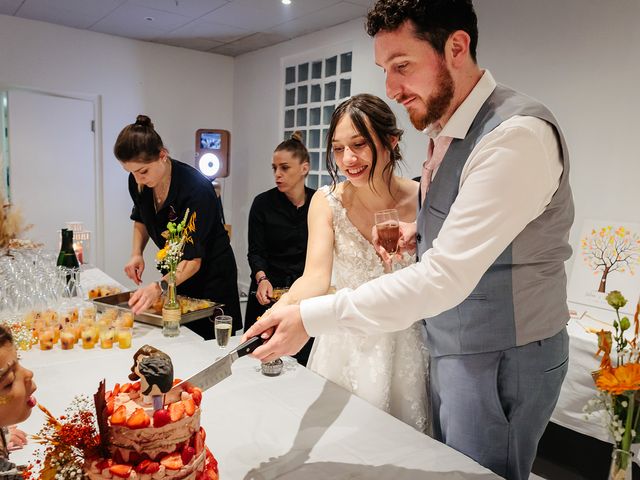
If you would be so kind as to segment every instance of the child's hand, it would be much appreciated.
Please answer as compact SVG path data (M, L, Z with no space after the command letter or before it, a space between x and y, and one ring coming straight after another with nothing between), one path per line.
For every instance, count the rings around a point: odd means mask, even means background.
M7 440L8 441L7 448L10 451L17 450L23 448L27 443L27 437L26 433L19 429L15 426L11 426L9 429L9 434Z

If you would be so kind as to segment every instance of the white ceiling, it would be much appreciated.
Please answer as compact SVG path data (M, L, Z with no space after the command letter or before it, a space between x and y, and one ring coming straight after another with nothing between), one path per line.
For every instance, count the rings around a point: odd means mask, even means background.
M291 5L283 5L280 0L0 0L0 14L9 15L119 36L226 55L235 56L342 23L366 15L367 9L373 5L374 0L291 0Z

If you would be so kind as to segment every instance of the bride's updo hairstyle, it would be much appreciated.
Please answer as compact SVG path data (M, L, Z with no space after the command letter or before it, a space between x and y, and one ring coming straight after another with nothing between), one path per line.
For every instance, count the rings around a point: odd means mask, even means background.
M121 162L125 163L130 161L134 161L144 163L151 163L158 160L160 154L164 147L161 137L155 130L150 118L145 115L138 115L135 123L126 126L119 134L114 146L114 156Z
M378 162L378 154L375 144L373 135L378 138L385 150L390 151L390 160L383 170L383 178L387 177L387 184L389 189L393 172L398 162L402 160L399 143L404 131L397 127L396 117L386 102L376 96L369 94L357 94L343 102L334 110L327 136L326 163L327 169L332 179L332 185L334 189L338 181L338 170L331 146L337 124L347 114L356 130L364 139L372 153L372 167L369 174L369 184L372 185L373 176ZM392 141L394 137L399 141L393 148Z

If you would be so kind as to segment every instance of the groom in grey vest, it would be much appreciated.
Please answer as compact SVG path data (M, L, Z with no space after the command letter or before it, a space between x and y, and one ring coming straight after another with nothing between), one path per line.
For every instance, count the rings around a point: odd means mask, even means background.
M308 300L278 310L244 334L254 336L276 326L272 339L254 352L259 359L268 360L299 350L309 337L348 330L366 333L401 330L423 318L430 355L431 389L435 437L507 479L528 480L538 444L554 408L568 367L568 348L565 262L572 253L567 239L573 219L573 204L569 181L569 159L563 135L553 115L539 102L496 83L490 73L476 63L477 21L471 0L379 0L367 17L367 32L374 38L376 63L385 70L387 96L404 105L414 126L429 136L429 154L421 176L421 205L417 223L401 225L405 250L417 249L419 263L367 283L357 289Z

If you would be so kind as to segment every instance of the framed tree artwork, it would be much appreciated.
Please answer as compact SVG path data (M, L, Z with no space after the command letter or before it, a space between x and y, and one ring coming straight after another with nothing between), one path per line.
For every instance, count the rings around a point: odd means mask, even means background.
M629 300L626 306L621 309L622 313L633 314L637 302L640 296L640 224L628 222L616 222L592 220L585 220L581 231L578 245L574 247L574 262L568 290L568 301L590 306L607 308L605 295L613 290L619 290Z

